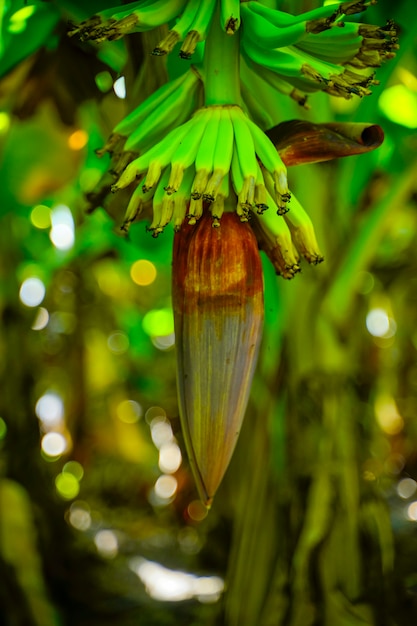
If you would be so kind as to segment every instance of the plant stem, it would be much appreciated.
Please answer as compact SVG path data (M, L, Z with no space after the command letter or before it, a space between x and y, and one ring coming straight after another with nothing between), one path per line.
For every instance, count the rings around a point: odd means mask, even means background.
M213 17L208 35L206 40L203 67L203 71L205 82L205 106L222 105L240 105L241 101L240 90L240 73L239 69L240 53L240 31L233 35L227 35L222 29L220 23L220 3L217 1L217 7Z

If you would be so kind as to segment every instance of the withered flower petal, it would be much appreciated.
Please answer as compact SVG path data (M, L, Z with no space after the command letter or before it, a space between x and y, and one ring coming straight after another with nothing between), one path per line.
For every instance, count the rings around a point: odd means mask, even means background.
M382 128L375 124L351 123L336 123L316 124L302 120L291 120L279 124L271 129L266 133L274 144L286 166L291 166L325 161L341 157L366 153L378 148L384 140L384 134Z

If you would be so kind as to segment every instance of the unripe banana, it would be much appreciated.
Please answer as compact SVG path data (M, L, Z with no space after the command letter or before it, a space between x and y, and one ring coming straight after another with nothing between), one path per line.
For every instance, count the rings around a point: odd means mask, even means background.
M286 203L290 197L288 189L287 174L286 168L273 144L265 134L252 121L248 119L248 125L252 135L257 156L265 168L272 175L274 183L275 196L278 206Z
M213 172L209 180L203 193L203 198L208 201L212 201L216 198L218 190L225 176L227 176L230 169L233 151L234 130L230 112L230 107L225 106L220 108L220 117L217 130L217 140L214 149L212 168Z
M186 35L190 30L195 19L200 5L200 0L188 0L184 9L184 10L173 28L171 28L167 35L159 43L152 52L152 54L159 56L170 53L177 43L183 40Z
M218 106L210 106L204 108L205 116L205 127L196 156L195 161L196 176L192 190L192 197L197 200L202 196L205 192L209 177L213 170L214 166L214 158L218 137L219 125L221 117L221 113L222 107Z
M242 6L240 0L220 0L220 16L221 26L226 33L232 35L237 32L240 26L241 21L240 17L241 7Z
M209 124L205 109L200 109L193 117L187 133L180 142L171 159L171 173L166 191L170 194L177 191L181 183L185 170L193 164L196 159L196 155L200 148L202 139L207 131Z
M292 195L288 213L285 214L285 218L289 224L292 232L292 237L297 248L310 264L320 264L324 259L319 249L315 234L313 225L310 218L294 195Z
M298 261L298 254L293 244L290 231L283 217L278 215L276 204L271 196L267 193L267 200L270 207L262 216L253 215L251 221L251 225L256 235L260 249L265 252L276 270L276 273L286 279L292 279L297 273L301 271Z
M199 6L196 14L190 26L190 29L185 38L180 50L180 57L189 60L194 53L198 43L206 39L207 34L210 27L217 1L218 0L204 0L204 2L199 1Z
M247 122L249 120L240 107L230 107L230 113L233 124L236 153L243 178L243 186L239 196L239 201L241 205L250 207L254 204L255 184L258 173L258 164L256 158L254 141Z
M170 161L175 150L188 130L188 122L173 130L161 141L145 153L130 163L121 175L117 182L112 187L113 192L126 187L151 167L155 170L161 170L167 166ZM149 187L151 179L154 180L155 177L153 173L147 182L146 187ZM159 180L159 176L158 178L153 184Z

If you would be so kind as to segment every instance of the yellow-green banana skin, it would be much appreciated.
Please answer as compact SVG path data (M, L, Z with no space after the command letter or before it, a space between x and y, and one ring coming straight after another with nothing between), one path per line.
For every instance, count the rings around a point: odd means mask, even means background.
M236 213L224 213L219 228L213 228L211 215L207 211L195 226L184 225L175 235L173 261L173 293L180 413L186 447L200 496L206 507L210 505L230 462L244 418L261 339L263 320L263 281L261 263L255 235L248 223L242 223Z

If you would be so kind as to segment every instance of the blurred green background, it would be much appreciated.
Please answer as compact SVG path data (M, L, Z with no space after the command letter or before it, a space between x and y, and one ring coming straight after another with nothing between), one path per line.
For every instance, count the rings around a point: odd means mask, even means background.
M369 98L347 101L319 94L311 96L309 113L283 98L276 112L277 122L302 117L317 122L356 121L380 124L386 133L383 147L367 155L289 170L290 185L311 216L326 260L319 268L303 265L301 275L286 283L264 258L266 322L261 355L242 434L227 476L208 515L197 499L180 432L176 395L173 320L170 300L172 230L155 240L146 231L146 222L133 225L127 237L120 230L127 199L120 192L89 213L85 194L95 189L110 162L95 155L117 122L176 70L176 60L148 56L161 32L129 35L124 41L94 46L67 38L67 20L80 20L113 3L99 1L27 2L2 0L0 88L0 623L9 626L165 625L290 626L409 625L417 616L417 81L415 14L412 2L382 0L363 15L363 21L383 25L391 17L400 27L400 51L376 73L380 83ZM294 14L318 6L313 0L296 0L280 5Z

